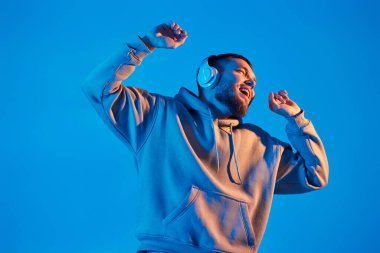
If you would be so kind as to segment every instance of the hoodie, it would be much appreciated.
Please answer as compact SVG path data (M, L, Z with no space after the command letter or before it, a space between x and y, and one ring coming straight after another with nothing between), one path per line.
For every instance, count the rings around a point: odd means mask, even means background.
M139 199L138 207L139 213L136 235L140 243L138 251L152 250L168 252L225 252L252 253L257 252L268 220L273 194L288 194L303 193L323 188L328 182L328 164L323 145L310 120L306 119L303 111L287 120L286 131L291 145L272 136L256 125L245 123L240 119L217 119L211 112L207 105L188 89L181 88L176 96L172 97L151 93L139 88L126 86L121 83L141 64L144 57L151 53L141 39L133 43L128 43L94 70L85 81L82 89L102 120L119 139L125 143L134 156L138 173Z

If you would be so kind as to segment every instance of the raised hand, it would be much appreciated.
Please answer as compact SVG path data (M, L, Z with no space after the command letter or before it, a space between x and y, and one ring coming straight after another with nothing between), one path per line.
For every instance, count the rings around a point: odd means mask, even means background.
M178 24L173 21L161 24L155 27L142 38L145 44L152 50L156 48L165 48L174 49L183 44L188 36L186 31L181 28Z
M288 94L286 90L280 90L282 91L274 92L276 93L270 92L268 99L270 110L278 114L286 117L290 117L295 115L301 111L300 107L293 101L288 97Z

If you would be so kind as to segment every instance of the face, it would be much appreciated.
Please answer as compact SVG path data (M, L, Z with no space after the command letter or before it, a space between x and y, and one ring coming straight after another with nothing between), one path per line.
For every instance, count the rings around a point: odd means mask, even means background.
M223 59L218 61L220 76L214 89L215 91L215 99L228 110L233 117L240 118L244 116L247 112L250 104L254 98L255 94L254 89L256 85L256 78L251 68L245 60L238 58L229 58L227 59Z

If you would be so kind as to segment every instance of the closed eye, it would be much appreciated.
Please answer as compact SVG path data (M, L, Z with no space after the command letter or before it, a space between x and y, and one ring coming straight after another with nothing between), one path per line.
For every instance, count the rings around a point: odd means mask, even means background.
M244 75L246 75L246 73L244 69L238 69L237 72L239 72L243 74Z
M246 77L252 80L253 81L248 81L253 83L251 84L249 85L254 88L255 86L256 88L256 79L254 78L250 78L248 74L248 71L244 68L238 68L236 71L243 74Z

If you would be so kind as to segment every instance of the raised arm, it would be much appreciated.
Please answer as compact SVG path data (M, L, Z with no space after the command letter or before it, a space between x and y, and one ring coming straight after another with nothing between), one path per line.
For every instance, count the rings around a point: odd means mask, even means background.
M145 56L149 54L157 48L168 48L173 49L184 43L187 38L187 34L177 23L172 22L167 24L162 24L155 27L144 36L139 38L136 42L127 43L110 57L92 71L83 84L82 90L85 94L101 118L119 138L127 144L135 152L139 150L153 124L157 110L157 96L138 88L126 87L122 85L122 81L129 77L135 69L135 67L140 65Z
M295 102L289 98L287 92L283 90L275 93L270 93L269 98L269 105L271 110L287 118L288 122L286 129L287 134L291 144L297 152L293 152L292 148L289 144L282 142L279 143L280 147L280 161L276 179L275 193L280 194L285 194L302 193L322 188L327 185L329 171L327 158L323 144L311 122L304 117L304 113Z

